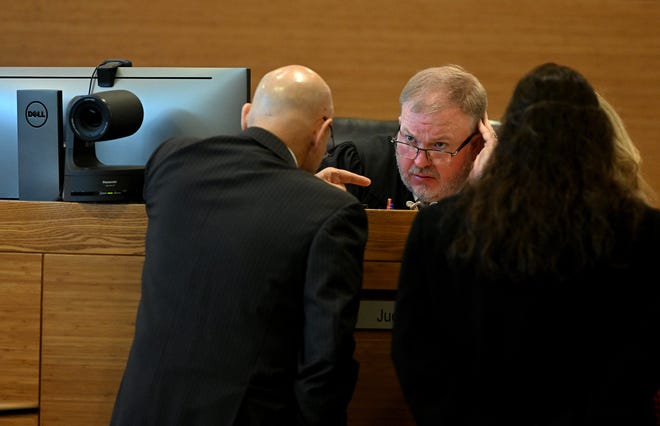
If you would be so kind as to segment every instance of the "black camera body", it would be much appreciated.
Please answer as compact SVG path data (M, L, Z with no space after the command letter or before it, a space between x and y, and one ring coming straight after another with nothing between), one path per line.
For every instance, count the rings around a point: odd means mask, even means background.
M144 115L142 104L136 95L126 90L110 90L89 95L74 97L69 103L64 137L65 153L62 199L66 201L91 202L143 202L142 189L144 182L144 166L128 166L107 165L98 160L94 143L121 138L134 134L141 126Z

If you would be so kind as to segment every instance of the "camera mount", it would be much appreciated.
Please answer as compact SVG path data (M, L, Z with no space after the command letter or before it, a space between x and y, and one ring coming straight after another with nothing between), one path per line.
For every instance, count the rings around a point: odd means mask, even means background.
M74 97L69 104L65 129L65 159L62 197L63 201L122 202L142 202L142 188L144 180L144 166L123 166L107 165L98 160L94 143L122 138L134 134L141 126L144 114L142 104L136 95L126 90L111 90L88 95Z

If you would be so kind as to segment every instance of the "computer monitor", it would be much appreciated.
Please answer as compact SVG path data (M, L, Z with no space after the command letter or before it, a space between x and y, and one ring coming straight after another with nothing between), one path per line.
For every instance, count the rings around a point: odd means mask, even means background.
M52 90L61 91L62 125L67 126L67 108L75 97L88 95L91 87L93 93L100 93L107 90L128 90L138 97L143 107L143 122L133 135L95 143L96 155L100 162L107 165L128 165L143 166L157 146L169 137L178 136L206 137L221 134L234 134L240 132L240 117L242 105L250 99L250 68L144 67L129 67L123 66L118 68L111 87L99 87L95 67L0 67L0 199L20 199L17 123L17 91L36 90Z

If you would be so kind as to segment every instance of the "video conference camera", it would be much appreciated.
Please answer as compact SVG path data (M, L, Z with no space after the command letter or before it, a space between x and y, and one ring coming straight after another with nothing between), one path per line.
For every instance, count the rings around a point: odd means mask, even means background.
M142 103L136 95L126 90L110 90L83 96L76 96L69 102L65 132L65 162L62 197L63 201L94 201L141 202L144 170L144 166L120 166L103 164L96 156L95 143L129 136L137 132L142 124L144 113Z
M144 114L142 105L138 97L128 90L113 90L85 96L76 96L70 103L68 116L70 125L77 137L83 141L92 142L116 139L134 134L141 126Z

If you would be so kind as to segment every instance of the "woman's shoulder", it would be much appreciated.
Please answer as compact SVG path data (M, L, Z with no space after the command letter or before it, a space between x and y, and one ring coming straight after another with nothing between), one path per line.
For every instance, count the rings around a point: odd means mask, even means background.
M456 194L444 198L436 202L420 208L415 220L428 226L432 226L435 228L446 228L455 229L464 216L461 212L460 199L461 201L461 194Z
M660 209L653 207L648 206L644 210L641 222L640 223L640 234L648 234L652 235L655 240L660 240Z

